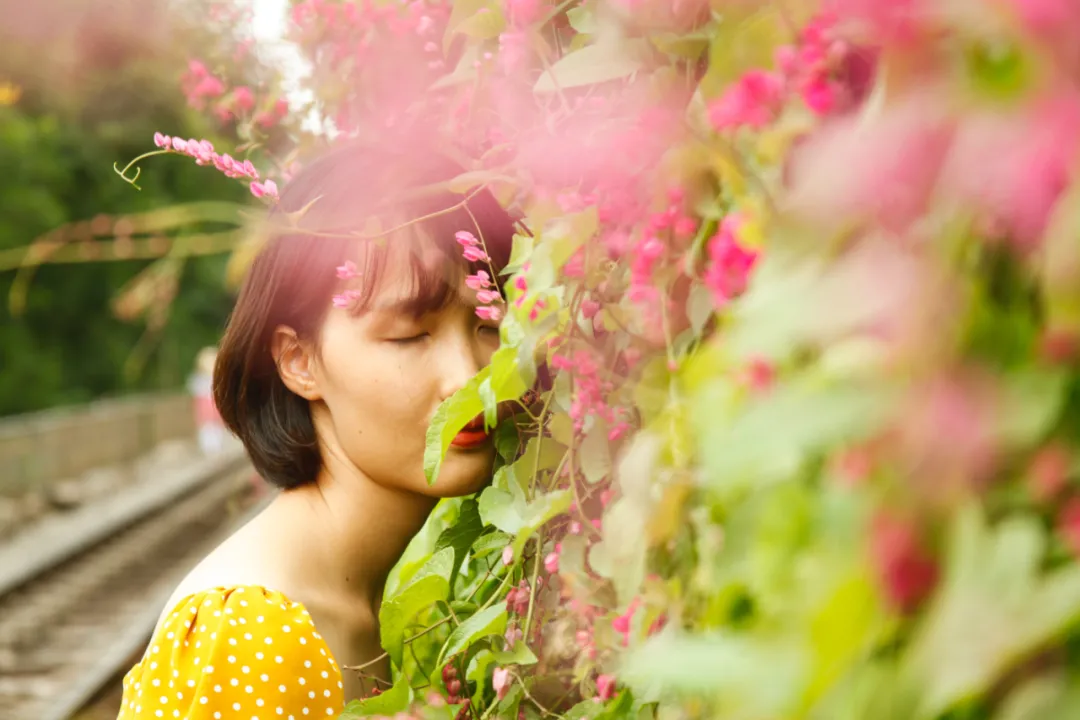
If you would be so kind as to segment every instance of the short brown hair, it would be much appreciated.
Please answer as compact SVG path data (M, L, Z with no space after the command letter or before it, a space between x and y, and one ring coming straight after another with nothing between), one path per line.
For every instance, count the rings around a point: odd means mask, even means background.
M258 473L269 482L284 489L314 481L322 461L308 401L291 392L281 379L270 350L275 327L289 326L302 338L316 338L336 290L335 267L362 252L364 282L355 308L363 310L385 269L387 244L418 236L429 240L425 245L466 266L454 234L465 229L483 238L496 273L507 264L515 228L513 219L486 190L466 196L437 188L463 172L460 166L436 154L419 150L391 151L353 142L335 149L304 167L285 187L269 219L271 227L289 227L272 234L250 266L221 342L214 374L214 401L226 425L242 441ZM413 262L415 311L418 315L444 306L457 292L444 277L431 277L430 263ZM374 242L345 235L371 229L375 219L384 231L423 218Z

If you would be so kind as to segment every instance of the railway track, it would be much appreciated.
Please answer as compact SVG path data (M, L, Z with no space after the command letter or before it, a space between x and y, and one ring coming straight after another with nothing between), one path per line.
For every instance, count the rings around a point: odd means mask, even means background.
M171 591L189 568L234 528L256 512L263 503L253 498L250 470L239 450L220 457L200 460L174 476L137 489L66 519L68 536L62 523L43 528L0 550L0 720L67 720L121 673L144 646Z

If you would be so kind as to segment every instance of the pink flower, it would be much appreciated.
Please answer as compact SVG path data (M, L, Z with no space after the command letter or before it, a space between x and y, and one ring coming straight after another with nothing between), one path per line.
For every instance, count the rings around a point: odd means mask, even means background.
M278 199L278 189L274 180L267 180L263 183L257 182L252 182L250 187L253 195L258 198L267 197L274 199Z
M601 701L606 701L614 697L616 680L612 675L602 674L597 677L597 695Z
M497 322L502 318L502 312L497 306L481 306L476 308L476 315L482 319Z
M782 101L782 81L777 75L759 70L755 70L747 73L718 99L712 102L708 109L709 120L715 129L720 130L740 127L744 125L757 129L761 129L773 120Z
M905 520L883 514L876 517L871 530L871 546L878 573L888 599L894 607L902 612L914 610L933 589L938 579L938 565L923 548L917 535L915 526Z
M493 303L500 300L501 296L499 292L494 290L479 290L476 294L478 301L485 304Z
M1058 517L1057 528L1059 534L1070 551L1076 556L1080 556L1080 499L1074 498L1067 502Z
M172 138L159 132L155 132L154 137L155 146L165 149L171 149Z
M544 559L544 567L547 572L553 574L557 573L559 568L559 556L558 552L550 552Z
M332 301L334 307L343 309L348 308L362 295L358 290L348 290L344 292L333 296Z
M723 220L719 233L709 241L708 247L711 263L704 275L704 283L712 292L717 306L722 306L745 290L749 276L759 256L756 251L744 248L737 242L736 231L743 220L736 215L730 215Z
M455 233L455 238L458 243L462 245L463 248L480 245L477 239L471 232L465 231L459 231Z
M233 100L237 108L246 111L253 109L255 103L254 99L254 95L251 89L246 86L238 86L233 93Z
M175 151L180 152L186 152L187 145L187 141L181 138L172 138L172 147Z
M819 115L825 115L834 109L837 104L837 92L835 87L825 76L816 76L807 82L802 89L802 96L807 106L815 113Z
M464 246L463 255L465 259L471 262L479 262L488 261L489 257L483 249L478 246Z
M502 561L504 565L508 566L513 563L514 553L512 546L507 545L502 552Z
M1071 463L1071 456L1066 446L1058 444L1052 444L1040 450L1032 460L1027 472L1028 479L1027 483L1030 491L1035 500L1039 502L1049 502L1059 495L1068 483L1069 467Z
M491 285L490 276L485 270L478 270L476 274L468 275L465 280L467 287L473 290L483 290Z
M505 696L509 689L510 683L510 672L505 668L496 668L493 673L492 686L500 700Z
M360 276L356 264L352 261L345 261L344 263L336 268L336 274L339 279L347 280Z

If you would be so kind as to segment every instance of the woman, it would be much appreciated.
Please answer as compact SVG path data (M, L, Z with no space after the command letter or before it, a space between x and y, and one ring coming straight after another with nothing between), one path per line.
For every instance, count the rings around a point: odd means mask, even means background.
M205 558L177 587L142 660L125 677L121 718L336 718L346 700L365 694L372 684L343 669L379 658L378 610L386 576L440 498L475 493L489 478L495 451L481 424L472 424L455 439L434 486L427 485L422 467L426 430L435 409L489 361L499 342L498 324L477 316L475 295L465 284L466 275L483 268L494 278L508 258L514 223L487 192L466 197L429 188L459 175L461 169L422 151L400 156L351 144L307 166L284 190L271 223L289 228L269 240L252 265L223 338L215 368L214 397L224 421L242 441L260 476L282 490L267 508ZM482 239L491 262L467 263L454 236L463 229ZM385 680L390 670L384 661L365 670ZM341 236L355 233L386 236L375 240Z

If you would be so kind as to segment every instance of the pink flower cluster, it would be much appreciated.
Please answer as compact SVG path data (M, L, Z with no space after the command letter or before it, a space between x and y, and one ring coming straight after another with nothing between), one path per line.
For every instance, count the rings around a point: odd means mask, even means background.
M574 393L569 411L576 432L582 432L587 417L596 416L605 421L609 426L608 436L611 441L617 440L630 428L624 417L624 413L608 404L608 397L616 390L613 381L600 377L600 364L589 349L578 349L571 355L559 353L553 354L550 361L553 368L571 373L574 381Z
M502 295L495 287L490 275L484 269L466 277L466 285L476 293L477 300L482 304L476 308L476 313L480 318L491 321L498 321L502 318L503 310L498 305L502 300ZM456 240L462 248L462 255L469 263L482 262L490 262L490 258L476 237L468 231L460 231L455 234Z
M712 293L717 306L722 307L746 290L750 274L759 258L759 253L740 244L738 238L738 230L743 221L736 213L725 217L718 232L708 243L710 262L704 273L704 283Z
M207 100L222 97L226 90L226 85L222 80L210 72L203 62L193 59L188 62L188 69L181 78L181 86L186 97L188 104L195 109L202 109L206 106Z
M267 108L255 115L254 120L258 125L266 129L273 127L287 116L289 108L288 102L284 98L260 100L253 89L245 85L237 86L229 92L224 81L211 73L203 62L194 59L189 61L188 70L181 78L181 87L190 106L201 111L213 100L212 113L221 123L227 123L242 117L248 117L260 104Z
M201 140L176 138L157 132L154 136L155 145L164 150L189 156L199 165L212 165L229 178L246 178L252 180L250 187L252 194L258 198L266 197L276 201L279 189L273 180L259 181L259 174L250 160L238 161L227 154L218 154L209 140Z
M798 45L778 48L775 58L777 70L769 71L758 69L747 72L719 98L711 103L708 110L710 122L717 131L745 127L760 130L774 121L792 94L798 94L812 111L819 115L825 115L846 109L866 95L873 68L866 56L855 52L851 46L831 31L837 20L833 15L823 14L808 23L800 33Z

